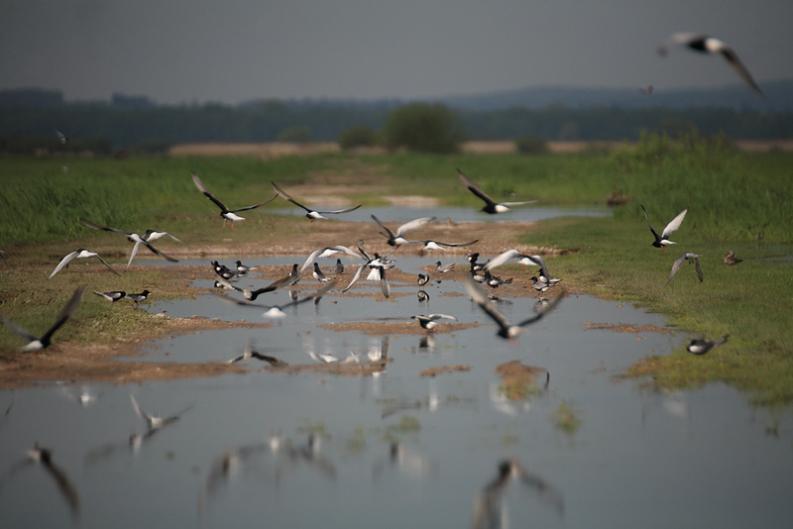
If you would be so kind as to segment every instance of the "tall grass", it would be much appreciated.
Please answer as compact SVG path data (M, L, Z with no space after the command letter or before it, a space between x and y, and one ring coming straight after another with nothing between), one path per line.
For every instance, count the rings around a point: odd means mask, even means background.
M270 161L263 161L251 158L137 158L121 160L60 158L54 159L2 158L0 163L0 246L24 242L39 242L72 238L85 229L78 224L81 217L115 226L141 230L167 219L169 227L186 221L198 211L212 211L213 206L195 189L190 177L192 172L198 172L209 189L231 207L265 200L272 195L270 180L299 181L326 164L325 158L319 156L302 158L288 157Z

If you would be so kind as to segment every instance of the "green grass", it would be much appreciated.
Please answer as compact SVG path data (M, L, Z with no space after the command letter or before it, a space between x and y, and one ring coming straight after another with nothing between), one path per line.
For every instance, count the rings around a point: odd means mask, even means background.
M175 233L193 226L196 218L217 222L219 211L195 189L190 177L194 171L199 174L207 187L230 207L241 206L268 199L273 195L270 180L293 183L306 179L310 173L327 166L328 157L286 157L271 161L264 161L251 158L168 158L94 159L66 158L49 159L0 158L0 247L4 248L10 244L71 239L86 233L78 219L87 218L96 222L134 230L163 225ZM284 202L276 201L271 207L282 207ZM255 217L260 212L251 212L250 217Z

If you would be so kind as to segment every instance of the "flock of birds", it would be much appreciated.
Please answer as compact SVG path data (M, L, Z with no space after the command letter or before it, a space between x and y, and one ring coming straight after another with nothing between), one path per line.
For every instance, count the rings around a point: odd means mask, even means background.
M515 249L510 249L488 260L479 262L479 253L468 254L469 271L464 280L465 289L484 314L496 324L498 337L513 340L527 327L541 320L557 306L564 296L564 289L551 301L544 294L560 283L560 279L552 277L542 256L525 254ZM379 281L383 296L389 298L391 291L388 276L396 263L391 257L367 251L361 239L354 248L339 245L323 247L312 252L300 267L295 263L287 275L257 289L240 287L234 283L253 269L238 260L235 268L229 268L216 261L212 262L216 288L240 294L242 299L221 295L224 300L237 305L264 309L263 316L270 318L286 317L285 308L310 301L319 302L323 295L337 286L337 279L328 277L320 268L318 260L336 256L335 276L344 274L344 265L339 256L350 257L360 260L352 279L340 292L348 292L367 271L366 280ZM529 473L515 460L504 460L498 466L496 477L484 487L475 504L474 527L497 527L500 523L499 502L505 487L514 479L534 489L560 512L564 510L561 495L542 479ZM497 308L500 299L487 290L512 282L493 275L493 269L511 262L539 268L539 272L531 277L531 286L539 296L534 314L516 323L510 322ZM657 51L663 56L667 55L669 45L680 45L696 52L722 56L755 93L764 94L733 49L721 40L704 34L676 33ZM305 211L305 217L311 220L322 220L359 209L361 205L335 210L318 210L298 201L273 181L274 195L267 201L232 209L210 192L196 174L191 179L197 189L217 207L224 222L236 223L245 219L240 213L258 208L280 197ZM370 215L388 245L395 249L405 246L420 246L420 253L472 246L479 241L445 242L429 239L409 240L405 235L435 221L435 217L418 218L392 229L374 215ZM79 514L79 495L64 471L53 460L52 451L35 444L21 461L10 470L10 476L33 463L39 463L52 478L75 515ZM52 337L70 318L80 303L84 287L75 290L50 327L42 335L35 335L6 317L1 320L6 327L27 341L21 350L26 352L44 350L52 345ZM179 261L159 250L151 243L165 237L182 242L169 232L149 229L141 234L81 220L86 228L120 234L132 245L127 263L129 268L142 246L158 257L174 263ZM144 434L132 434L126 443L135 450L155 434L178 420L190 407L170 416L157 416L145 411L133 395L129 395L133 410L146 426ZM314 292L301 297L292 292L290 302L278 305L256 304L258 296L294 285L301 280L301 274L309 268L321 287ZM485 205L480 209L487 214L500 214L536 201L497 202L458 169L457 173L462 184ZM652 245L658 249L677 244L669 238L683 223L688 210L683 210L668 223L659 234L650 222L645 207L640 207L653 237ZM50 280L76 260L96 258L112 274L120 275L98 252L79 247L63 257L49 275ZM700 255L685 251L672 265L667 284L673 279L686 262L692 265L700 282L704 280ZM137 305L149 297L149 289L136 293L115 290L93 293L112 303L127 299ZM456 321L456 316L433 313L410 316L429 334L443 321ZM255 358L276 367L287 364L272 356L255 351L249 342L242 354L229 359L228 364ZM727 341L727 334L718 340L692 339L687 346L688 352L700 356ZM216 471L210 477L210 484L219 475L227 475L234 458L239 459L252 450L247 450L225 455ZM312 436L305 448L291 448L294 458L317 461L316 438ZM85 389L74 399L85 407L96 400L96 396ZM440 275L451 272L455 266L436 261L434 271ZM317 362L332 363L341 361L333 354L312 355ZM733 265L741 262L732 251L724 256L724 264ZM416 280L420 288L432 280L428 273L419 273ZM420 304L429 301L429 294L421 288L416 296ZM400 458L400 446L395 443L391 448L393 459ZM369 360L383 362L387 353L382 351ZM270 449L275 452L279 447L279 440L273 437L270 441ZM641 91L651 96L654 88L650 84ZM59 140L66 144L67 137L57 129ZM11 412L13 401L4 414ZM353 361L361 362L356 354Z

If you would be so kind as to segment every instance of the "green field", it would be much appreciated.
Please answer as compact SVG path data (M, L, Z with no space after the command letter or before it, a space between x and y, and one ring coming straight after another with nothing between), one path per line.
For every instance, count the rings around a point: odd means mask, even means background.
M485 189L498 197L537 198L544 204L600 206L613 191L630 197L628 204L615 210L613 218L553 220L541 224L521 241L578 250L553 260L553 272L580 288L606 297L628 300L669 315L672 323L687 331L713 336L731 333L728 344L700 358L682 352L636 365L633 373L651 375L664 387L686 387L718 379L748 390L756 403L775 404L793 401L793 327L788 323L793 312L793 262L785 257L793 254L793 155L782 153L756 154L739 153L723 143L692 137L677 141L648 136L635 151L600 154L523 156L469 155L441 156L410 154L367 156L329 155L266 161L242 158L27 159L1 158L0 247L11 255L0 267L0 291L5 304L2 311L33 327L42 326L51 312L33 308L27 293L42 284L11 268L16 259L43 267L71 240L89 241L99 236L80 227L80 217L115 226L135 228L162 227L195 241L209 240L219 221L204 198L196 192L189 177L194 170L223 200L239 205L270 198L270 181L364 183L353 196L369 205L381 203L381 193L434 195L449 204L477 207L479 203L458 184L454 169L458 166ZM675 239L680 245L663 251L650 247L651 238L637 205L644 204L658 230L684 207L690 211ZM272 237L292 229L294 224L257 211L237 230L237 237ZM706 282L699 284L687 266L670 286L664 286L671 263L683 250L701 253ZM53 280L35 298L66 299L69 286ZM721 256L730 248L746 261L735 267L722 265ZM7 351L19 341L4 332L0 335L0 348ZM65 336L87 339L96 337L87 331L64 329Z

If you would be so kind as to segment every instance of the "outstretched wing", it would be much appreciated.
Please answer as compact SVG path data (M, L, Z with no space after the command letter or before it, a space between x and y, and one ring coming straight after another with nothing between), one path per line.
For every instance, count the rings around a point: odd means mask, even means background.
M675 276L686 259L686 255L685 254L675 260L673 264L666 284L668 285L672 280L674 276Z
M42 463L43 466L54 480L60 493L68 503L74 517L79 516L80 504L79 497L76 489L65 473L60 467L56 465L50 460L43 460Z
M143 244L153 253L158 256L161 257L170 262L178 262L178 259L169 256L160 251L156 248L149 242L143 239Z
M63 269L69 265L76 257L79 252L77 251L73 251L66 255L61 260L49 276L50 280L53 277Z
M390 298L391 289L390 284L387 279L386 276L385 268L381 267L379 268L380 276L380 282L381 290L385 298Z
M340 214L350 212L359 209L362 205L363 204L359 204L353 207L336 210L324 211L318 211L318 213L323 214Z
M440 246L449 247L463 247L470 246L480 241L478 240L473 240L473 241L461 243L446 243L438 241L431 241Z
M694 257L693 259L694 261L696 273L698 278L700 282L704 282L704 277L699 257Z
M193 174L192 179L196 187L209 199L214 203L223 211L228 211L225 205L218 199L207 190L200 179L197 175Z
M278 195L292 203L308 212L313 211L294 199L288 194L279 187L275 182L270 182L275 191L277 195Z
M406 233L420 228L427 224L432 222L438 218L434 216L432 217L425 217L412 220L398 227L396 234L397 236L401 236Z
M67 303L62 309L53 325L48 329L41 339L45 341L49 338L69 319L79 303L85 287L80 287L76 289Z
M122 234L124 235L128 235L128 232L115 228L100 225L96 224L84 219L80 219L80 221L83 225L92 229Z
M500 204L510 207L533 204L539 202L536 200L529 200L529 201L507 202L503 202Z
M562 291L559 296L558 296L546 306L542 310L531 317L516 324L521 327L525 327L534 323L540 320L557 307L560 302L565 295L565 291Z
M745 66L739 59L735 51L728 47L721 50L722 56L726 59L728 63L738 74L755 92L764 97L766 97L753 78L751 74Z
M381 228L386 232L388 238L395 238L395 234L387 227L373 214L372 213L371 217L379 226ZM398 235L399 233L399 229L403 228L401 226L397 231Z
M485 193L475 184L467 178L465 174L458 168L457 171L459 177L462 183L475 195L489 205L496 205L495 201Z
M484 267L487 272L496 268L503 265L509 261L514 257L521 255L519 251L515 249L510 249L498 255L487 262Z
M505 317L490 303L485 292L470 278L466 277L464 285L469 295L472 299L485 313L489 317L495 322L497 323L500 328L505 329L509 328L509 323Z
M362 273L362 272L366 265L362 264L358 266L358 267L349 284L340 291L343 293L347 292L359 279Z
M120 275L116 270L112 268L112 266L108 263L97 253L95 256L105 267L113 273L118 276L120 276Z
M130 256L127 265L127 269L130 266L137 254L138 253L141 242L135 242L130 252Z
M645 219L647 225L652 233L656 239L660 239L661 238L658 234L654 229L649 220L649 218L645 208L643 205L639 205Z
M277 198L278 194L277 193L272 197L263 203L259 203L252 205L240 208L230 210L230 212L236 213L239 212L255 209L271 202L276 198Z
M667 224L662 233L661 237L665 238L678 229L681 225L687 213L687 209L685 209L677 215L674 219Z
M33 335L23 327L8 319L4 317L0 319L7 328L16 334L30 342L38 339L39 338Z

